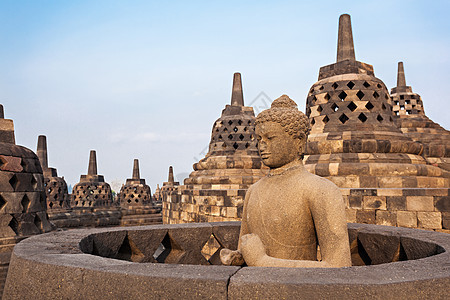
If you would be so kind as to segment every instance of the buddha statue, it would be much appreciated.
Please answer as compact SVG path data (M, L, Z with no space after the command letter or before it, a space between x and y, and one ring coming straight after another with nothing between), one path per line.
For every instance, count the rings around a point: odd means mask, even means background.
M255 132L258 142L259 153L264 164L270 168L269 174L264 177L250 187L245 195L243 214L238 246L238 250L222 249L220 255L222 263L226 265L241 265L245 263L249 266L272 267L291 267L330 268L351 266L351 262L344 202L340 191L336 185L328 180L310 173L304 168L302 160L309 129L309 119L297 107L296 103L284 94L272 103L271 107L257 115ZM320 248L321 260L317 258L317 244Z

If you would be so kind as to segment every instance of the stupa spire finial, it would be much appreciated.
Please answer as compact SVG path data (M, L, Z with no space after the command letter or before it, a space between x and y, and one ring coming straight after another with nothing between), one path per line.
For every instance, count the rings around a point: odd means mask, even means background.
M402 87L406 86L406 82L405 75L404 71L403 62L398 62L398 66L397 81L397 87Z
M96 156L96 152L95 150L91 150L90 153L89 163L88 170L88 175L97 175L97 165Z
M170 183L174 183L173 167L171 165L169 168L168 182Z
M352 32L351 21L350 15L346 14L342 14L339 19L338 41L337 50L337 62L348 60L355 60L355 55Z
M47 145L46 136L44 135L40 135L38 136L37 153L38 157L41 164L41 169L42 167L43 171L48 169L48 164Z
M241 73L234 73L233 82L232 92L231 103L232 106L244 106L243 93L241 77Z
M138 159L134 159L133 169L132 178L133 179L140 179L139 163Z

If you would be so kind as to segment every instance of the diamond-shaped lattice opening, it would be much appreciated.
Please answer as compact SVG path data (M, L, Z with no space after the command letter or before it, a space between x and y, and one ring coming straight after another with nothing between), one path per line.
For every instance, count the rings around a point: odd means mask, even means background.
M351 90L355 85L355 82L354 84L351 80L347 85Z
M375 91L373 94L373 96L375 99L379 98L379 94Z
M343 114L339 117L339 121L340 120L342 124L344 124L350 119L344 114Z
M236 149L237 150L239 146L236 142L233 144L234 149Z
M316 100L317 102L317 100L316 96L313 96L312 101L311 105L312 104L313 106Z
M378 121L381 122L383 121L383 117L380 115L378 115L377 118Z
M364 87L366 88L370 87L370 85L366 80L363 84Z
M363 113L360 113L358 117L358 118L361 122L365 122L367 120L367 116Z
M238 130L237 126L236 128L235 126L233 129L234 132L237 132Z
M378 88L382 88L381 84L378 83L377 86Z
M12 218L8 225L17 235L19 233L18 230L19 223L18 222L13 216Z
M333 89L336 89L339 85L335 82L332 84Z
M389 99L388 95L386 94L385 93L385 98L386 100Z
M374 107L374 105L369 101L365 106L368 110L372 110Z
M34 190L35 189L37 188L37 182L34 175L33 174L31 180L31 184Z
M202 256L205 257L205 258L208 262L210 259L221 247L220 243L217 240L213 234L212 233L210 237L203 247L201 251Z
M232 140L233 136L231 133L228 137L229 140Z
M145 257L145 256L142 252L132 240L127 235L124 240L117 253L116 259L117 258L118 259L130 261L135 262L141 262Z
M317 110L319 113L323 111L323 109L321 105L319 105L317 109Z
M347 107L353 112L357 107L357 106L352 100L352 103L351 101Z
M331 97L330 96L328 93L324 96L324 99L328 101Z
M382 105L382 109L385 110L386 110L386 107L384 103Z
M228 122L229 126L230 125L234 122L230 120Z
M344 101L347 96L347 95L343 90L338 96L340 100L341 98L341 101Z
M329 120L329 119L326 115L323 119L323 123L326 124Z
M248 142L245 144L245 148L248 148L250 145Z
M220 134L218 137L219 140L222 140L223 138Z
M22 213L23 213L27 212L31 201L30 200L26 194L25 194L22 199L21 201L22 209Z
M51 208L54 206L53 202L51 202L47 205Z
M177 263L182 256L184 255L185 251L171 238L169 234L166 234L166 235L162 241L158 248L153 255L154 258L157 262L162 263Z
M323 84L322 86L320 86L319 90L323 90L324 88Z
M9 182L13 189L14 190L15 190L18 183L18 180L15 174L10 178Z
M241 125L242 125L242 120L238 120L238 124Z
M0 209L1 209L6 206L7 202L8 201L4 201L6 200L0 195Z
M362 100L365 94L361 91L358 91L356 95L360 100Z
M311 123L311 125L314 125L315 124L315 120L316 119L312 118Z
M34 223L35 225L39 230L40 231L42 232L43 230L42 222L39 216L36 214L34 218Z
M391 116L389 119L390 122L393 122L393 120ZM398 115L398 112L395 113Z
M240 134L239 139L242 140L244 139L244 135L242 134Z
M331 107L331 109L335 112L340 108L334 103L333 103Z

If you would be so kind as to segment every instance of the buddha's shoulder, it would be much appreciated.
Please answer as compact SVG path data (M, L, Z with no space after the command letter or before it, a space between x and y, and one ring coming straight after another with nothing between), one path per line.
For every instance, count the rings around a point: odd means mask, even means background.
M333 191L331 192L339 191L339 188L331 181L327 179L311 173L305 170L294 173L296 178L295 178L298 183L302 185L302 188L306 188L310 190L315 191L322 193L325 191Z

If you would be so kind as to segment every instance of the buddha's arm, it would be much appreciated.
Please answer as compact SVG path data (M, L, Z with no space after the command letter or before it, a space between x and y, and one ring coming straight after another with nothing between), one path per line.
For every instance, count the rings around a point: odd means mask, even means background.
M345 209L345 205L339 188L327 181L322 188L317 189L314 197L310 199L310 208L313 219L322 257L322 262L331 267L340 267L351 266L351 260L347 226Z
M244 236L244 235L248 234L247 217L247 205L251 190L251 186L245 195L243 211L241 226L237 250L232 250L224 248L220 252L220 256L221 262L225 265L237 265L239 266L244 264L243 256L240 250L241 248L241 241L240 237Z
M266 254L264 246L258 235L254 234L248 234L244 236L240 239L242 247L241 250L246 263L250 266L269 267L287 267L310 268L324 268L335 267L324 261L301 260L297 260L281 259L269 256Z
M247 191L244 199L243 212L242 216L240 232L239 237L238 246L237 250L241 249L241 237L249 233L247 221L247 210L248 200L252 191L252 186L250 186L250 187Z

